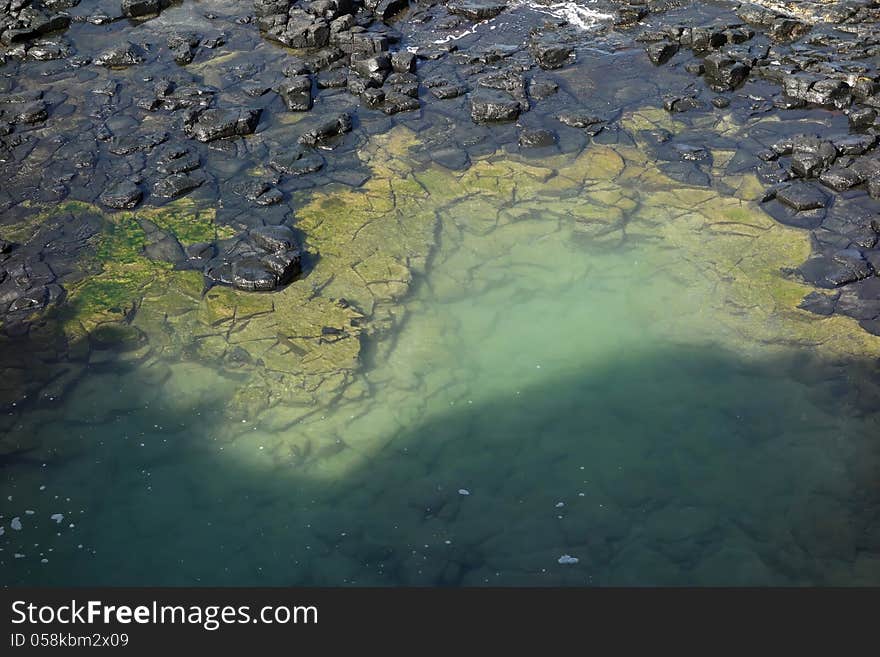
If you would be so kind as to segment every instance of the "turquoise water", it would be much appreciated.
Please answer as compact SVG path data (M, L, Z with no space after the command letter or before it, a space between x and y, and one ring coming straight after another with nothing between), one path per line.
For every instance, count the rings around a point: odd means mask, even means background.
M205 361L94 365L70 395L20 415L8 432L27 449L8 458L0 490L5 533L0 539L0 579L9 584L625 585L746 584L880 584L880 437L871 353L845 353L857 329L836 341L797 338L814 320L792 310L792 320L741 302L745 292L710 253L695 251L674 229L694 217L649 208L647 190L626 214L628 240L603 241L566 213L587 201L569 197L562 206L505 203L520 214L487 228L454 211L441 212L438 244L429 266L398 309L398 329L366 341L361 375L338 402L307 416L282 404L253 416L237 417L228 405L240 382Z

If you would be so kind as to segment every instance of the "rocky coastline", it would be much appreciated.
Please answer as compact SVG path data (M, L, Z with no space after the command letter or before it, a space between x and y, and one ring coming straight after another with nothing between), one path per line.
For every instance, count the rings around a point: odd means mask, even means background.
M641 151L670 181L758 202L777 222L809 232L810 257L782 275L814 287L798 304L815 315L851 318L867 333L880 336L880 156L880 74L872 64L880 44L879 10L873 2L795 3L597 2L574 23L552 5L473 0L442 2L314 0L200 4L149 0L114 2L13 0L0 3L0 295L4 407L62 395L86 367L111 359L138 363L162 355L219 359L230 372L262 370L262 384L248 389L246 404L262 407L297 395L304 407L347 395L364 337L387 331L401 320L398 302L430 258L438 217L419 208L427 190L415 174L419 168L460 174L486 156L501 152L560 174L553 157L600 157L606 148Z

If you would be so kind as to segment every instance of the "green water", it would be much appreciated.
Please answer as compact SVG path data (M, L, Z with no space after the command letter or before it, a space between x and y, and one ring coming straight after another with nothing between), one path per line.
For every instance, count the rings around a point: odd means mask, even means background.
M222 373L207 360L150 360L129 366L94 367L65 398L24 414L9 431L41 449L8 466L0 489L5 535L0 538L0 576L5 583L68 584L570 585L664 584L880 584L880 461L876 385L870 374L879 345L847 320L820 320L794 308L805 288L778 273L809 250L802 234L775 224L750 202L652 182L647 168L626 182L630 163L615 183L599 180L563 192L495 193L452 199L431 196L423 203L438 210L437 242L430 263L395 309L395 330L365 340L361 370L341 398L309 415L285 403L247 415L229 402L248 382ZM11 517L20 517L21 531L9 528ZM567 554L578 563L558 563Z

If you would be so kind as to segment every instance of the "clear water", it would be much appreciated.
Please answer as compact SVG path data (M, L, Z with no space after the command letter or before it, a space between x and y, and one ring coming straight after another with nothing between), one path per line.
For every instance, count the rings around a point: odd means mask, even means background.
M644 177L547 198L483 195L480 207L431 199L440 213L439 237L430 266L398 310L407 316L394 333L373 339L364 348L362 376L343 400L303 420L282 406L242 419L226 410L239 381L221 376L207 361L163 364L172 373L157 386L156 364L95 369L63 400L25 414L9 431L43 449L7 464L0 490L5 535L0 538L0 579L9 584L284 584L357 585L880 584L880 448L875 384L870 375L878 344L844 319L818 320L793 308L803 289L779 276L780 252L795 260L809 250L802 233L776 225L745 201L738 222L722 218L715 193L695 192L677 205L664 187ZM626 238L592 230L574 214L620 192ZM21 531L9 528L12 516L20 517ZM567 554L578 563L558 563Z

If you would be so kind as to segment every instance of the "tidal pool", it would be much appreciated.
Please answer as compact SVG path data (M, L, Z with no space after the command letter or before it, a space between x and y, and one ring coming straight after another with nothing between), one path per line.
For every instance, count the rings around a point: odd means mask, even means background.
M880 584L880 499L876 361L880 342L843 317L820 318L796 307L809 288L784 271L810 255L807 234L772 221L755 203L761 189L751 177L725 180L732 195L673 182L652 166L638 148L594 144L578 155L522 160L500 153L477 160L464 172L418 167L406 156L413 137L398 128L361 152L374 174L361 190L315 192L297 216L319 258L307 276L278 294L216 298L181 294L171 274L159 272L130 323L153 346L90 359L75 385L8 420L5 473L1 489L0 580L7 584L544 585ZM322 329L332 308L336 318L352 336ZM87 303L75 321L87 331L95 314ZM623 117L634 129L660 112Z

